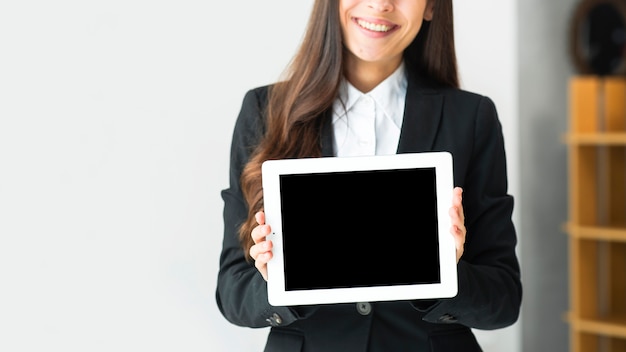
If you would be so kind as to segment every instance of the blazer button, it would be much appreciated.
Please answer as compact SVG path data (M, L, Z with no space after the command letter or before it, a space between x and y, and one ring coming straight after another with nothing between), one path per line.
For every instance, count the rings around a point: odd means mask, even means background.
M360 303L356 303L356 307L359 314L364 315L369 315L371 312L372 308L370 303L366 302L358 302Z
M274 314L265 320L272 326L278 326L282 324L282 318L276 313L274 313Z
M441 316L440 316L438 320L443 323L455 323L458 321L457 318L449 314L445 314Z

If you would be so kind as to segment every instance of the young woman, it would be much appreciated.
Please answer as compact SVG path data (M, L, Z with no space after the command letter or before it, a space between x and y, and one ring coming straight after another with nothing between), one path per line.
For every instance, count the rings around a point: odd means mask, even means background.
M452 0L316 0L303 41L283 80L273 85L254 89L246 93L233 135L230 171L230 187L223 191L225 229L216 297L221 313L233 324L254 328L271 326L265 351L435 351L481 351L470 328L497 329L513 324L518 317L522 293L519 266L515 251L516 233L512 221L513 199L507 192L506 162L502 132L494 104L488 97L460 90L458 82L453 34ZM422 151L447 151L453 154L455 190L450 214L457 251L459 293L451 299L383 302L287 307L274 307L267 302L267 263L272 257L272 243L264 237L270 233L271 224L265 224L260 164L265 160L282 158L371 155ZM319 248L319 257L311 258L311 266L324 257L324 241L312 238L310 245ZM310 214L311 222L301 226L315 226L316 214ZM363 253L375 260L375 254Z

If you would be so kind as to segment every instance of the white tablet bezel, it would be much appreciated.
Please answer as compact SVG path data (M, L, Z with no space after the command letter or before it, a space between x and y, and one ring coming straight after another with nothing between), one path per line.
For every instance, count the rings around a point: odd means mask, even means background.
M449 230L451 226L449 211L451 206L453 185L452 154L446 152L424 152L381 156L337 157L271 160L264 162L262 166L262 178L266 223L271 226L272 232L268 237L273 243L273 257L268 263L268 295L269 303L274 306L285 306L340 303L443 298L452 297L457 294L457 267L454 240ZM285 175L334 172L408 169L435 168L440 269L441 283L321 289L314 289L290 291L285 290L285 277L283 256L282 219L280 187L280 176ZM312 260L311 265L316 266Z

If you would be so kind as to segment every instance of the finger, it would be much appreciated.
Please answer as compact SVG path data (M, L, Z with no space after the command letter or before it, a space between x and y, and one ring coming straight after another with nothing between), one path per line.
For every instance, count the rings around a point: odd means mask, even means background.
M271 229L269 225L257 225L253 230L251 234L253 241L255 244L260 242L265 241L267 235L269 235L271 231Z
M464 243L466 232L464 226L460 226L456 225L453 224L451 228L451 232L455 238L456 239L460 240L460 243Z
M267 268L267 262L271 259L272 255L270 251L259 256L259 260L255 261L255 266L257 269L261 274L265 281L269 280L268 279Z
M250 257L254 259L256 261L261 256L269 252L270 254L273 247L273 245L272 241L268 240L266 241L261 241L261 242L250 247L250 252L249 250Z
M452 206L454 208L456 208L456 212L458 213L458 218L462 221L460 222L464 222L464 212L462 202L462 197L463 189L459 187L455 187L453 191L453 195Z
M260 211L255 214L255 220L256 220L258 224L262 225L265 224L265 215L263 211Z
M258 269L262 269L266 266L269 261L273 256L272 252L268 252L264 252L257 255L257 260L255 261L255 265Z
M462 188L459 187L455 187L453 190L453 201L452 199L453 206L461 206L462 204L462 195L463 191Z
M464 212L462 202L462 197L463 189L459 187L455 187L453 190L453 194L452 205L449 210L449 214L451 219L452 224L450 231L454 238L455 244L456 254L457 264L464 253L464 248L466 233L466 229L464 223Z
M449 210L449 215L453 224L456 225L463 225L464 221L463 223L462 207L452 206Z
M465 230L457 226L453 225L450 230L454 238L455 244L456 259L457 263L458 263L464 252L465 236Z
M252 246L249 251L250 257L252 257L255 262L255 266L266 282L268 280L267 267L268 262L273 256L272 250L273 244L271 240L266 240Z
M456 236L457 234L462 236L464 240L466 233L466 229L464 224L460 216L459 211L457 208L451 208L450 210L451 222L452 224L451 229L451 233Z

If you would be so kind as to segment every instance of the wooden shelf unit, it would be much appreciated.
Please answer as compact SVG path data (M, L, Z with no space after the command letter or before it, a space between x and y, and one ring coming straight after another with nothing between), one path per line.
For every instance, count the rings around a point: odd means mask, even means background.
M570 344L572 352L626 352L626 77L574 76L569 82L569 130L562 140L568 147L569 200L568 221L563 227L569 238L570 311L565 316L570 328Z

